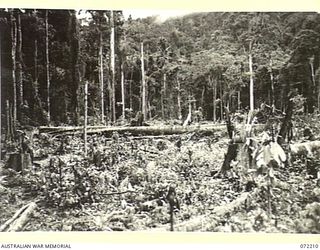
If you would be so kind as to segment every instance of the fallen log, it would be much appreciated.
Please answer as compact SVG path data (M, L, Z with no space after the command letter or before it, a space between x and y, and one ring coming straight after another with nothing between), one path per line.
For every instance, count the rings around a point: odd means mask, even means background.
M114 132L121 134L127 133L133 135L166 135L188 133L196 132L203 133L209 135L213 134L217 132L225 132L225 124L218 125L214 124L208 124L204 125L191 125L186 127L179 125L170 126L166 125L160 126L135 126L127 127L129 126L106 127L108 126L103 127L89 126L87 130L87 134L98 134L98 133L110 135ZM64 134L80 132L83 130L83 127L60 127L60 129L57 127L53 127L52 131L49 127L42 127L38 129L40 133L59 134ZM265 126L263 125L255 125L255 128L259 131Z
M226 214L232 212L240 207L245 204L248 198L256 195L258 191L256 188L253 192L247 192L243 193L235 200L227 204L222 205L217 207L213 209L210 215L201 215L178 224L174 225L174 231L192 232L199 231L210 231L214 230L214 228L218 226L219 220L222 217ZM152 231L168 231L170 226L165 226L167 227L163 227L152 229Z
M289 144L290 153L294 156L302 155L311 156L315 153L320 153L320 141L318 140L316 141L311 141L303 142L299 143Z
M89 134L100 133L104 133L108 134L110 133L117 132L120 134L124 133L128 133L132 135L137 135L141 134L146 135L165 135L178 134L194 132L205 133L212 134L216 132L220 132L224 131L225 127L220 125L206 125L202 126L192 125L194 126L189 126L185 127L181 126L152 126L130 127L113 127L101 129L89 130L88 132Z
M32 202L24 206L15 213L13 217L3 224L0 228L0 232L14 232L21 231L27 223L30 217L30 216L34 211L37 206L35 202Z
M192 132L207 132L211 133L215 131L224 131L224 125L194 125L185 127L181 126L169 126L165 125L163 126L129 126L131 127L125 126L110 127L104 126L87 126L87 134L94 134L98 133L111 134L114 132L120 133L118 134L128 133L132 135L141 135L139 134L148 135L163 135L178 134ZM40 133L57 134L61 134L74 133L82 131L84 127L53 127L51 130L51 127L40 127L39 130Z
M54 133L71 132L75 132L83 130L83 126L47 126L39 126L38 129L39 129L39 133L51 133L56 134ZM104 126L100 125L102 126L87 126L87 129L95 129L106 128L106 126L102 125Z

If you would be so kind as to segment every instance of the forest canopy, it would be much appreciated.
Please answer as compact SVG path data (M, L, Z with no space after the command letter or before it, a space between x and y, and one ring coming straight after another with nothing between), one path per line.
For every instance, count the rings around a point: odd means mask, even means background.
M1 111L4 119L9 109L15 123L34 125L62 124L77 125L83 124L84 106L84 84L88 82L88 108L89 124L112 124L141 110L145 120L154 119L186 119L190 102L194 110L201 110L204 120L224 121L224 108L228 108L231 112L256 109L264 105L285 111L288 94L293 91L302 98L304 104L302 112L309 113L318 112L320 105L320 73L319 69L320 45L320 15L316 13L290 12L256 12L252 13L238 12L222 12L194 13L160 22L156 17L125 19L121 11L83 10L79 13L73 10L11 9L1 9L0 13L1 41Z

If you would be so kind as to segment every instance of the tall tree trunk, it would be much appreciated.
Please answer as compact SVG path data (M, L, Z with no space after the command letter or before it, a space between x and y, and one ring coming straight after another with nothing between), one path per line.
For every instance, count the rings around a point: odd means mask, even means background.
M311 67L310 61L307 64L307 61L303 67L303 70L305 70L305 72L310 72L310 75L306 75L305 78L305 80L302 85L302 91L303 95L306 99L305 108L305 113L313 113L314 109L315 101L314 96L315 98L315 88L314 83L312 77L313 66Z
M166 104L165 106L166 96L166 73L164 73L163 76L163 82L161 94L161 103L162 119L164 120L166 116L165 117L165 112Z
M145 79L144 64L144 53L143 42L141 42L141 71L142 89L142 112L144 120L146 120L147 116L147 108L146 91L146 83Z
M311 88L312 96L309 97L312 98L314 97L311 97L315 95L316 91L316 82L315 77L314 60L315 60L314 55L309 61L311 74L311 78L313 87ZM318 95L317 101L319 104L319 92ZM312 108L312 113L314 110L314 108ZM314 101L311 102L314 103Z
M9 100L6 100L6 124L7 122L6 127L7 125L6 130L6 142L12 141L13 136L12 119L11 114L11 110L9 102ZM1 66L0 69L1 71ZM0 80L1 82L1 77Z
M84 148L85 156L87 156L87 115L88 99L88 83L86 80L85 84L84 107Z
M173 115L174 113L174 104L173 99L174 101L173 91L171 91L173 90L169 91L169 97L168 94L168 90L166 95L167 99L166 97L167 114L167 118L168 116L171 121L175 115ZM167 85L167 90L168 88L168 83Z
M110 50L111 54L110 59L111 77L111 101L112 101L111 106L112 112L111 110L112 116L112 121L115 122L116 118L116 114L115 109L116 111L115 90L115 39L114 20L114 15L113 11L111 11L110 16L111 29L110 42Z
M17 31L16 20L13 13L13 9L10 14L11 20L11 43L12 51L11 49L12 63L12 76L13 96L13 128L15 131L16 126L17 114L17 94L16 75L16 55L17 35Z
M133 105L132 90L133 74L133 69L131 72L131 76L129 82L129 106L130 110L133 110Z
M121 66L121 88L122 110L122 116L124 122L125 119L125 86L124 69L124 63L122 63Z
M131 111L132 109L132 104L133 106L132 101L133 101L132 98L132 83L133 73L132 69L128 69L130 68L126 69L128 70L127 75L128 73L128 77L127 81L128 85L128 89L127 92L129 101L128 102L128 107ZM130 75L129 73L130 71Z
M18 37L17 56L18 54L17 66L18 80L17 82L19 90L19 99L18 97L19 105L19 113L21 112L23 103L23 76L22 67L23 63L22 52L22 35L21 20L21 16L19 12L17 15L17 23Z
M208 76L209 80L209 84L210 83L212 84L213 96L212 100L213 108L213 121L215 122L217 120L216 113L216 107L217 91L217 83L216 79L212 80L210 76Z
M192 115L192 100L190 94L189 96L188 100L189 98L188 107L188 111L191 117Z
M317 99L318 107L319 112L320 110L320 84L319 82L318 91Z
M183 128L184 127L190 124L192 120L192 102L190 94L189 93L188 100L188 113L187 117L184 122L183 124Z
M224 107L223 92L223 88L221 79L219 79L220 85L220 118L222 122L224 119L223 113L224 111Z
M202 109L204 106L204 98L206 90L205 85L204 85L202 90L201 97L200 105Z
M48 124L48 116L43 109L41 100L39 96L39 92L38 75L38 43L36 39L34 42L34 80L31 84L32 102L32 114L33 120L41 123L42 124Z
M34 44L34 80L35 92L37 96L39 91L38 82L38 58L37 60L38 56L38 46L37 39L35 39Z
M102 31L100 26L100 39L99 56L99 77L100 83L101 101L101 120L102 124L105 124L105 114L104 109L105 111L104 102L104 81L103 64L103 44Z
M152 115L151 102L149 98L147 101L147 110L149 119L153 118L152 117Z
M107 108L106 114L107 112L107 119L110 121L112 121L112 81L111 77L109 77L107 80L108 89L109 95L108 94L109 104L106 108ZM110 74L109 76L111 76L111 69L110 68L109 74Z
M181 86L180 82L178 78L178 73L176 77L177 81L178 92L177 94L178 110L178 119L181 120L182 118L181 102Z
M78 98L80 75L80 70L79 57L80 47L79 26L78 20L76 16L76 12L72 10L71 15L71 32L70 30L71 38L70 44L71 60L71 66L70 64L72 75L72 86L71 111L73 116L73 120L74 124L78 125L79 121L79 115L80 117L79 111Z
M273 69L272 58L270 58L270 74L271 90L271 96L270 94L271 103L270 103L273 111L275 108L275 97L274 88L274 84Z
M237 99L237 109L240 110L241 108L241 91L239 91L241 90L237 91L238 96Z
M253 74L252 57L252 41L250 41L249 46L249 65L250 81L250 87L249 85L250 91L250 111L253 111L254 109L254 89Z
M315 88L316 83L315 82L315 78L314 65L313 67L314 63L314 57L310 58L309 62L311 74L312 83Z
M226 96L226 106L227 110L230 110L230 96L228 93Z
M50 84L49 65L50 67L49 60L49 39L48 22L48 10L46 10L45 15L45 46L46 64L46 72L47 90L47 102L48 120L50 121Z
M318 113L320 110L320 80L318 83L318 88L317 99L318 107L317 105L318 109Z

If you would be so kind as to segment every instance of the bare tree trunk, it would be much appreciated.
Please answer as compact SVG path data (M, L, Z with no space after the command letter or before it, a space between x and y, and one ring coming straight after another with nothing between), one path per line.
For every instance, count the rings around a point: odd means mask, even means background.
M88 83L86 80L85 84L85 88L84 105L84 148L85 156L87 156L87 114L88 98Z
M314 57L312 57L309 61L310 68L311 72L311 77L313 86L315 87L316 83L315 82L315 75L313 63L314 61Z
M1 36L0 37L0 91L2 88L2 51ZM7 99L6 102L6 114L8 118L8 111L9 111L7 107L9 106L7 102L9 101ZM0 99L0 109L2 112L2 102ZM1 149L2 144L0 144L0 151L2 151L2 147ZM0 155L0 160L2 159L1 156L1 152ZM5 120L8 122L8 119ZM1 97L1 92L0 95Z
M142 89L142 109L143 119L145 120L147 118L147 114L146 91L146 83L145 79L144 64L144 53L143 42L141 42L141 71Z
M211 77L209 75L208 79L209 77L209 84L210 82L212 83L213 95L212 103L213 105L213 121L215 122L217 120L216 113L216 106L217 92L216 79L212 81Z
M132 110L133 108L133 103L132 94L132 90L133 74L133 69L131 69L130 78L128 81L129 81L129 109Z
M148 99L147 104L147 108L148 114L149 116L148 115L149 119L152 119L152 112L150 99Z
M167 111L168 109L167 113L168 111L167 115L171 121L175 115L173 117L174 111L175 113L174 108L174 104L173 99L174 99L173 95L173 91L169 91L169 98L167 93L167 99L166 97L167 101L166 103L167 105Z
M318 110L320 110L320 87L319 87L317 99L318 99Z
M110 15L111 15L110 19L111 27L110 47L111 57L110 56L111 75L111 101L112 99L111 108L112 119L113 123L116 119L116 115L115 110L116 109L115 100L115 39L114 22L114 18L113 11L111 11Z
M164 104L163 89L163 85L161 91L161 92L160 96L161 94L161 115L163 121L165 118Z
M46 63L46 72L47 90L47 103L48 119L50 122L50 83L49 66L50 66L49 61L49 42L48 25L48 10L46 10L45 15L45 45Z
M166 73L164 73L163 76L163 82L161 97L161 103L162 117L163 121L165 118L165 108L166 104L165 106L166 94Z
M189 96L188 109L189 114L192 116L192 100L190 94Z
M108 96L109 101L109 105L107 107L107 116L109 121L112 121L112 80L110 76L107 80L108 88L109 96ZM111 70L109 72L111 75Z
M253 75L252 58L252 41L250 41L249 46L249 64L250 80L250 87L249 85L250 91L250 111L253 111L254 109L254 88Z
M16 76L16 55L17 35L17 29L16 22L15 18L13 14L13 9L10 14L11 18L11 42L12 48L11 52L12 60L12 72L13 100L13 127L14 131L16 127L17 113L17 95Z
M204 106L204 102L205 90L205 86L203 86L202 93L201 92L201 97L200 106L203 107Z
M223 92L222 81L220 81L220 117L222 122L224 119L223 113L224 107Z
M13 127L12 121L11 108L9 102L9 100L6 100L6 119L7 125L6 123L7 127L6 136L6 140L7 142L12 141L13 137L13 129L12 125Z
M38 43L36 39L34 42L34 81L31 85L32 94L34 99L33 103L33 114L36 114L37 118L43 123L43 122L47 124L48 122L47 118L48 118L43 109L41 101L39 97L39 92L38 73Z
M319 81L318 90L317 100L318 104L318 112L320 112L320 83Z
M124 82L125 84L124 73L124 63L122 63L121 66L121 89L122 105L122 116L124 122L125 119L125 87Z
M103 45L102 32L100 29L100 39L99 56L99 77L100 83L101 101L101 120L102 124L105 124L105 114L104 109L105 111L104 102L104 82L103 65Z
M133 105L132 90L132 81L129 81L129 92L130 98L129 102L130 102L129 108L132 110L133 109Z
M79 108L79 99L78 101L79 93L80 71L79 57L80 49L80 41L79 22L76 16L76 11L74 11L76 10L70 11L70 16L69 23L70 21L69 31L71 35L69 40L70 48L70 54L71 56L70 65L72 76L72 92L70 106L72 116L73 120L73 123L77 125L79 122L79 115L80 117Z
M189 93L188 102L188 114L186 119L183 124L183 128L184 127L190 124L192 120L192 102L190 94Z
M38 87L39 89L38 84L38 58L37 60L38 56L38 44L36 39L34 42L34 80L35 92L37 96L38 94Z
M310 64L311 76L313 86L312 90L314 94L316 90L315 70L314 69L314 56L310 59L309 64ZM318 100L318 109L319 107L319 99L320 95L318 90L317 102Z
M181 85L177 74L176 78L177 76L177 82L178 92L177 96L178 108L178 119L181 120L182 118L181 102Z
M272 59L270 57L270 73L271 89L271 93L270 97L271 99L271 103L270 103L273 110L274 110L275 106L275 101L274 86L274 80L272 67L273 67L272 63Z
M18 97L19 105L19 113L20 113L22 109L21 108L23 104L23 76L22 67L23 63L22 52L22 36L21 21L21 17L19 13L17 15L17 20L18 26L17 24L18 36L18 44L17 53L18 57L17 64L18 80L17 82L19 89L19 99Z

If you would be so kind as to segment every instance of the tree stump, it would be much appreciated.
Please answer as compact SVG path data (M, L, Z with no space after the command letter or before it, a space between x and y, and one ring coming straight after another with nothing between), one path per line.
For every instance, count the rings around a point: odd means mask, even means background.
M30 169L32 165L30 153L10 153L9 156L8 160L6 164L6 167L14 170L18 172L20 172L24 173L26 171L24 170Z
M222 166L219 173L224 174L231 169L231 164L232 160L236 160L238 154L239 148L239 143L235 143L232 141L230 141L228 147L227 154L225 154L225 158Z

